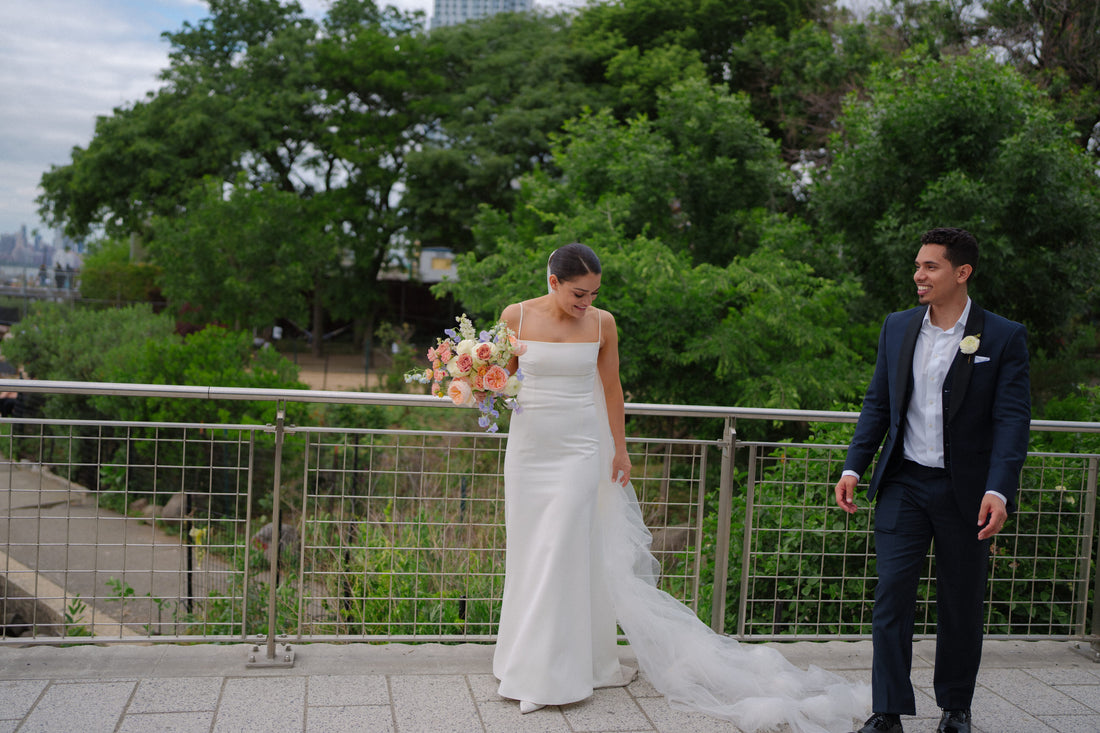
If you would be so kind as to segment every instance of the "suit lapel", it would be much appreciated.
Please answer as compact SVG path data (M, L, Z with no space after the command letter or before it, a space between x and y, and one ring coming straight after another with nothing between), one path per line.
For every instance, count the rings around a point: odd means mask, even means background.
M950 385L949 402L946 420L950 421L958 412L965 394L973 368L973 357L962 354L959 350L953 361L944 383ZM970 312L964 331L964 337L974 335L978 336L983 332L985 311L975 303L972 303Z
M900 413L904 415L912 388L913 360L916 341L922 325L927 309L923 311L915 311L908 325L900 348L896 374L894 382L898 391L896 395L896 403L900 408Z

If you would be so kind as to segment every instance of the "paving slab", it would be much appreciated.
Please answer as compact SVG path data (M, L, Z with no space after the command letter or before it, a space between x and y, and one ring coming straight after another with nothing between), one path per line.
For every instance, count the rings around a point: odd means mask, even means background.
M244 666L251 644L77 646L64 648L44 646L0 647L0 731L50 731L191 732L251 731L424 733L738 733L729 722L672 708L641 673L628 687L597 690L589 700L520 715L516 702L499 697L491 668L492 644L371 644L297 644L294 667L253 669ZM1037 731L1100 732L1100 666L1072 642L988 641L974 705L976 733L1033 733ZM772 645L801 667L816 664L855 681L869 680L872 647L866 642L797 642ZM908 731L934 730L939 714L931 687L934 643L918 642L913 675L919 714L902 719ZM623 664L637 663L627 645L619 650Z

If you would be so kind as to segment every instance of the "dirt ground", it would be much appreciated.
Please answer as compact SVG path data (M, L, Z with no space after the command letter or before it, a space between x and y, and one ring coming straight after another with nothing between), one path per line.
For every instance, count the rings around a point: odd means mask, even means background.
M341 355L328 355L318 358L308 354L285 354L288 359L297 363L300 369L299 379L313 389L320 390L349 391L362 390L368 383L369 377L371 387L377 387L378 382L377 370L386 366L377 364L369 375L364 366L363 354Z

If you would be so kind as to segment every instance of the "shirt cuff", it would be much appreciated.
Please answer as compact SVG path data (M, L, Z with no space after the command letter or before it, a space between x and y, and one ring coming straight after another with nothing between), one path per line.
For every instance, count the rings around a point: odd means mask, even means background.
M846 476L850 476L854 477L858 480L860 478L860 474L852 470L845 469L842 473L842 477Z
M1007 500L1005 496L998 492L993 490L987 490L985 495L992 495L1000 499L1005 505L1007 508Z

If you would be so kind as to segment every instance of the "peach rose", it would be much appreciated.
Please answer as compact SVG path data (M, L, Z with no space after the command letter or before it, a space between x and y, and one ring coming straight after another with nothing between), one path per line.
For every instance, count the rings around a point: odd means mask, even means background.
M493 365L486 373L483 378L483 383L486 388L494 392L500 392L504 389L508 382L509 376L507 370L497 365Z
M448 388L448 396L455 405L462 406L473 405L472 389L468 380L460 378L453 379Z
M477 344L472 354L479 360L485 362L489 362L495 355L497 350L494 344L486 342Z
M473 367L473 358L468 354L461 354L448 365L450 373L455 376L464 375L469 373Z

